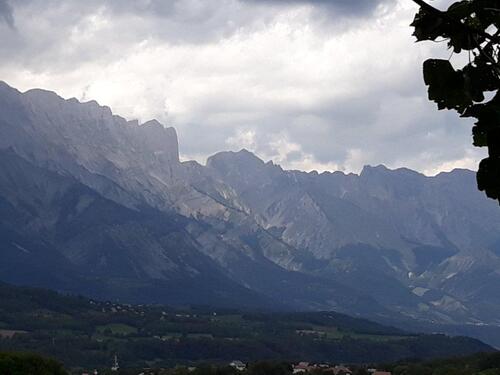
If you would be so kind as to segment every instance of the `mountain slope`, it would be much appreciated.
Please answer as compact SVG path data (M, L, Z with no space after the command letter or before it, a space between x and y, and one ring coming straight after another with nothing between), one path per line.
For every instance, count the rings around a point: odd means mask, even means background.
M180 215L162 212L147 206L137 210L126 207L105 198L93 190L69 177L35 166L8 150L0 152L0 222L1 255L0 279L19 284L43 286L75 293L81 293L97 297L149 303L196 304L274 309L293 308L309 302L338 298L342 300L342 306L358 304L359 311L365 310L370 301L359 302L355 294L349 295L349 289L329 283L311 276L283 269L263 257L256 259L239 256L237 249L232 259L227 260L224 269L203 252L208 252L206 245L201 252L201 245L185 228L207 231L207 227ZM295 290L297 285L308 285L315 289L311 291ZM232 274L238 271L238 278Z
M308 275L283 268L281 262L291 257L292 248L265 230L248 215L226 198L225 185L219 184L202 170L197 176L197 166L179 163L176 132L171 128L165 129L154 120L142 125L113 116L109 108L98 106L96 102L80 103L73 99L65 100L52 93L41 90L31 90L23 94L0 83L0 108L4 109L0 120L1 148L9 149L32 164L53 172L69 176L118 205L141 211L155 210L171 215L182 215L185 219L182 225L196 248L223 269L227 277L244 287L265 295L277 304L299 309L314 308L358 311L384 310L373 299L342 284L325 280L317 275ZM207 190L196 183L199 178L212 183ZM155 266L169 267L163 261L151 262ZM119 271L130 272L124 263ZM122 237L119 242L126 243L130 240ZM156 225L164 225L159 217ZM131 263L143 261L135 258ZM91 253L82 256L91 258ZM307 290L302 285L311 285ZM130 234L126 230L121 235Z
M384 167L365 167L360 175L337 173L307 173L283 170L278 166L263 162L246 150L236 153L220 153L208 159L207 168L234 191L240 205L266 229L275 233L286 243L298 250L291 262L296 269L345 282L356 289L367 291L383 305L391 307L409 316L418 316L437 321L466 321L473 323L475 319L499 323L498 294L491 289L500 284L500 259L496 253L500 227L500 211L494 203L485 199L476 191L473 172L460 170L429 177L404 169L392 171Z
M226 277L221 269L212 261L197 250L195 242L184 229L187 220L181 216L162 213L153 209L133 210L104 198L92 190L69 177L56 174L32 165L12 152L4 151L0 153L0 244L1 252L0 279L20 284L42 286L100 297L148 303L166 301L178 304L191 303L255 307L280 307L277 303L269 301Z

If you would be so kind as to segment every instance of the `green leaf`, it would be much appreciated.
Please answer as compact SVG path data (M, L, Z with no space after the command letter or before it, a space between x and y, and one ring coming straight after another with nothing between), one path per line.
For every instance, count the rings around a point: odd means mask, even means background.
M476 126L475 125L472 129L473 139L473 145L477 147L483 147L487 146L487 133L486 129Z
M463 75L460 71L456 71L448 60L430 59L424 62L423 70L425 83L428 87L428 92L429 100L436 102L439 109L454 109L461 113L470 105L474 103L469 93L466 89Z
M484 191L489 198L496 199L500 198L500 159L488 157L484 159L480 162L479 169L477 173L477 181L479 191Z
M417 41L430 40L435 40L442 36L448 26L446 22L443 18L427 12L425 10L421 9L416 15L413 21L410 26L414 27L414 31L413 35L416 37Z

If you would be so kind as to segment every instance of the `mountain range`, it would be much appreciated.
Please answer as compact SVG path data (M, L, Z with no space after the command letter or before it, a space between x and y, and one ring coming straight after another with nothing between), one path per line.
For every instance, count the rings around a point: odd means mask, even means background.
M114 115L110 109L93 101L82 103L73 98L66 100L52 92L36 89L22 93L0 81L0 280L127 302L181 305L204 305L273 310L331 310L386 322L418 322L429 327L500 328L500 207L477 191L474 172L460 169L430 177L405 168L392 170L382 166L367 166L358 174L288 171L245 150L213 154L204 166L194 161L180 161L176 131L153 120L142 124Z

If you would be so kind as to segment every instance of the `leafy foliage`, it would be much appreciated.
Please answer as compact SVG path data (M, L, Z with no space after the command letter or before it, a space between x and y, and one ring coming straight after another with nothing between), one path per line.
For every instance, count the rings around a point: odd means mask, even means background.
M500 352L494 353L482 353L471 356L456 358L444 359L431 361L414 363L402 362L390 365L384 365L384 367L390 370L395 375L443 375L447 374L474 375L496 375L500 374Z
M465 66L457 69L448 60L438 59L428 59L423 66L424 80L428 88L429 99L437 104L439 110L445 109L457 111L461 117L468 117L477 119L472 130L473 146L488 148L489 156L481 161L477 175L478 188L491 198L500 200L500 31L500 0L464 0L455 2L445 11L438 10L422 0L414 0L421 7L412 24L417 41L435 41L446 40L449 48L456 54L468 53L469 61Z
M60 364L53 360L44 358L34 354L24 353L0 353L0 374L7 375L27 375L31 374L44 375L66 375L67 373Z
M472 356L462 357L456 357L431 361L402 361L390 364L348 365L354 375L370 375L369 368L376 368L380 371L389 371L394 375L500 375L500 353L480 353ZM244 371L239 371L226 365L208 364L199 365L195 368L189 369L181 366L174 368L160 369L156 369L147 374L164 375L293 375L293 369L290 362L262 361L248 364L248 367ZM314 375L331 375L334 373L331 369L325 368L318 368L308 372L307 374ZM136 375L140 370L127 369L119 372L120 375ZM109 371L99 372L105 375L111 375L115 373Z

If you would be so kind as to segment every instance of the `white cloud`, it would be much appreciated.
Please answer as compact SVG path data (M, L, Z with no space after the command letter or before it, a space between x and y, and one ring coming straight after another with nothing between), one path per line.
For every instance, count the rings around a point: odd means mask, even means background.
M81 17L65 17L77 3L52 1L46 10L38 2L16 9L16 30L10 30L11 39L20 41L18 52L11 46L0 47L0 78L21 89L37 86L54 90L66 97L93 99L110 106L118 114L143 121L154 117L177 128L184 157L203 159L210 154L228 148L249 148L265 159L270 158L288 168L357 171L365 164L385 164L391 167L406 166L430 173L456 165L475 166L480 153L471 150L470 123L458 120L454 114L437 111L427 100L421 74L421 63L425 58L439 54L448 57L443 45L414 44L409 26L416 8L405 0L372 18L342 19L332 14L328 23L317 19L317 9L300 1L286 6L270 6L260 3L224 0L225 7L214 6L214 2L189 0L173 2L175 6L153 9L145 3L134 12L94 0ZM34 20L29 17L36 11L40 12Z

